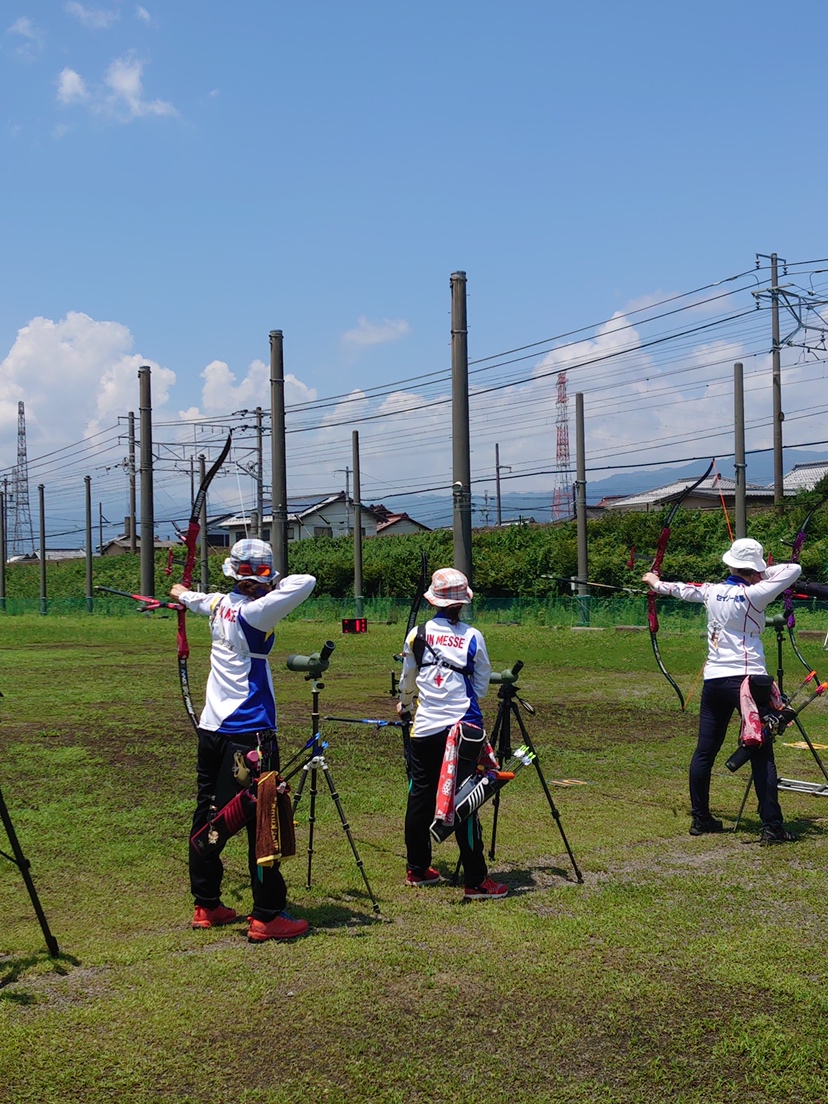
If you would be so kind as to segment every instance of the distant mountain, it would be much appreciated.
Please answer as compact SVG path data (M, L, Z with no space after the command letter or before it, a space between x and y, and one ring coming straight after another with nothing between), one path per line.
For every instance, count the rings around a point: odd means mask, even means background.
M587 481L587 504L594 505L607 496L626 496L663 486L675 480L701 474L701 461L690 464L651 469L625 471L595 482ZM452 502L450 496L424 495L407 495L399 498L390 496L383 499L383 504L393 511L403 511L416 520L432 528L452 526ZM501 497L501 517L503 521L513 521L522 518L533 518L537 523L550 521L551 492L503 493ZM772 450L746 455L747 482L770 486L774 479ZM496 524L496 502L493 495L474 492L473 497L473 525ZM795 465L828 461L828 454L786 448L784 471L789 472ZM732 458L716 464L721 477L732 479L735 475Z

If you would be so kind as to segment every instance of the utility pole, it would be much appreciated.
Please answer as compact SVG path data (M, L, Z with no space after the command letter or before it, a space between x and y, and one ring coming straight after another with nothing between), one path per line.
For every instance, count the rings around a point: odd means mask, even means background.
M783 468L783 440L782 425L784 418L781 395L781 347L798 347L812 353L823 350L825 325L818 309L828 304L828 300L818 298L814 293L795 290L793 284L779 285L778 264L786 265L786 261L774 253L770 255L757 254L757 269L762 257L771 261L771 287L766 291L751 292L758 302L769 297L771 306L772 336L773 459L774 463L774 503L778 511L782 511L784 503ZM795 323L793 330L782 339L780 335L780 305L784 307ZM808 329L816 330L819 336L813 347L807 340ZM810 327L805 316L808 311L816 312L817 324ZM792 340L800 331L805 331L803 341Z
M130 411L128 416L129 436L129 499L130 521L129 534L131 554L136 554L137 548L136 501L136 452L135 419L134 412Z
M6 494L5 489L0 493L0 610L6 611L6 562L7 558L6 547Z
M263 446L262 409L260 405L255 411L256 421L256 494L257 528L255 535L261 539L263 535L263 520L264 516L263 503Z
M773 252L771 261L772 371L773 417L774 497L774 504L780 512L783 504L783 446L782 423L784 419L781 396L781 358L779 317L778 260L777 255Z
M743 364L736 361L734 368L734 459L735 485L735 535L737 539L746 537L746 475Z
M85 523L86 543L85 556L86 578L86 597L87 611L92 614L94 606L92 558L92 529L91 506L91 477L87 475L84 479L85 485Z
M40 570L40 613L44 616L47 612L47 595L46 554L45 511L45 484L38 484L39 500L39 518Z
M578 590L579 620L582 625L590 625L590 607L589 588L583 580L588 579L588 552L586 506L586 474L585 451L584 414L583 393L576 393L576 468L577 472L576 485L576 516L578 563L578 572L581 582Z
M354 484L354 511L355 515L354 532L354 580L355 616L360 619L363 615L363 557L362 553L361 498L359 441L358 431L354 430L352 434L352 449Z
M151 385L151 368L145 365L138 369L139 384L140 460L141 537L140 542L140 566L141 594L150 597L155 597L154 564L154 527Z
M468 378L468 335L467 331L466 272L458 271L451 275L452 416L453 468L453 541L454 567L465 574L470 583L472 582L471 489Z
M500 465L499 454L499 444L495 444L495 467L496 489L496 515L498 528L502 525L502 504L500 474L501 470L511 471L511 466Z
M271 498L271 545L273 549L275 566L283 578L288 574L288 520L286 454L284 365L283 352L283 334L281 330L270 331L271 436L272 479Z
M350 511L350 490L349 477L352 470L347 466L343 469L335 469L335 474L345 473L345 498L346 520L346 536L350 535L351 530Z
M200 528L201 578L201 588L204 593L209 592L209 549L207 515L207 497L205 496L202 503L199 521ZM200 454L198 458L199 464L199 486L203 485L206 475L206 458L204 454Z

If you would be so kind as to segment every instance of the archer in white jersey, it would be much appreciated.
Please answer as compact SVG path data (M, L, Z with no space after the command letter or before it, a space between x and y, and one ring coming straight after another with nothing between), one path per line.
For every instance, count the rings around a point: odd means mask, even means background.
M797 580L801 572L800 564L788 563L767 566L761 544L749 538L735 540L722 559L732 572L722 583L663 582L653 571L645 573L642 580L657 594L704 605L707 613L707 656L700 707L698 742L690 766L691 836L723 831L723 822L710 815L709 794L713 766L734 712L739 710L742 683L747 676L767 676L761 633L765 626L765 609ZM785 842L794 838L785 828L777 794L777 778L772 742L768 741L753 752L750 759L762 826L762 844Z

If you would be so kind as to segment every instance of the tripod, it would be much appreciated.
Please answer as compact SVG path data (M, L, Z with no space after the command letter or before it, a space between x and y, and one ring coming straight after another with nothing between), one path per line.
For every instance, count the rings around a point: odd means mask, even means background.
M13 856L0 851L0 855L17 866L21 872L51 957L58 957L60 953L56 939L52 934L38 897L30 872L30 863L23 853L1 791L0 792L0 816L12 849Z
M795 724L824 778L826 783L814 783L778 777L777 784L778 789L812 794L820 796L828 796L828 771L798 716L802 707L791 717L791 721ZM776 681L780 691L783 692L784 676L782 655L783 641L786 622L784 615L778 614L772 618L771 623L776 633L777 649L777 662ZM749 795L752 777L748 780L733 830L737 831Z
M293 806L294 817L306 784L310 777L310 792L307 877L306 886L311 889L316 812L316 800L318 792L318 776L320 769L326 782L357 865L376 913L380 913L380 906L372 890L349 825L324 752L328 745L322 741L320 730L319 695L325 684L318 677L328 666L328 658L335 647L332 641L327 641L321 652L308 656L289 656L287 663L290 670L307 670L306 680L311 681L312 697L312 738L306 748L310 747L310 756L301 767L302 775L294 797Z
M556 823L578 883L583 884L583 876L578 866L561 823L559 812L555 804L540 765L535 747L529 735L518 707L518 703L532 716L535 712L534 707L520 697L516 678L524 665L522 661L517 661L513 668L491 676L491 682L501 684L498 692L499 706L490 741L499 762L504 763L512 756L511 735L511 719L515 720L521 735L522 742L529 751L552 816ZM501 792L497 791L493 799L493 819L491 844L488 857L494 858Z

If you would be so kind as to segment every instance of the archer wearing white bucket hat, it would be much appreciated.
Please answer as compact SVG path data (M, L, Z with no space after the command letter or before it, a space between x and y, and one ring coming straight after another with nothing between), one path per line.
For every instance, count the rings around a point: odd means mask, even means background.
M764 551L760 543L750 538L741 538L733 542L730 548L722 556L723 563L735 570L746 569L750 572L762 573L767 570L767 565L764 559Z
M796 563L767 564L762 544L752 538L738 538L721 557L731 571L725 581L717 583L664 582L651 570L641 578L655 593L706 606L708 651L701 698L698 741L690 766L691 836L723 831L723 823L710 814L709 798L712 769L734 712L739 711L744 680L752 676L768 676L761 637L765 624L765 608L798 580L802 568ZM750 760L762 827L760 843L771 844L792 841L793 835L785 828L777 794L778 781L771 740L767 740L752 752Z
M473 600L473 592L464 573L452 567L435 570L424 596L434 608L432 617L422 626L412 629L406 637L403 653L403 668L399 683L401 713L409 714L416 697L417 703L409 749L410 784L405 821L405 836L407 863L406 884L415 888L440 883L441 874L432 866L432 840L430 832L450 730L466 726L483 736L483 719L479 702L488 691L491 666L482 632L461 620L462 607ZM500 899L507 894L507 885L489 879L479 819L476 813L454 828L463 866L465 899Z

